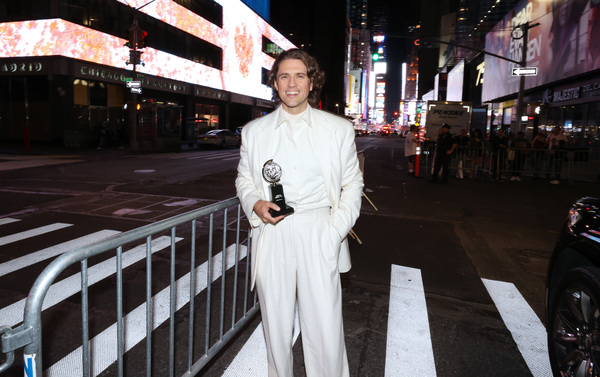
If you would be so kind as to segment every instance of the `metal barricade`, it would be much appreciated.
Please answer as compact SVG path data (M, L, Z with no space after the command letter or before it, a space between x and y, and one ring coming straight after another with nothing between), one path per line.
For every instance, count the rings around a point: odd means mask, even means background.
M509 148L497 151L486 148L480 150L468 147L466 148L458 148L454 153L450 162L449 169L451 175L460 178L491 179L521 179L521 177L529 179L543 179L551 181L556 179L570 183L577 181L598 181L600 177L600 150L592 148L572 149L567 148L553 151L545 149L521 149ZM424 148L423 156L426 176L431 177L434 167L436 150L434 145L429 145Z
M31 289L26 302L22 324L16 327L0 326L1 344L6 360L0 366L0 373L6 371L14 361L14 352L24 347L23 353L25 377L39 377L54 374L55 363L50 367L42 363L43 346L42 341L42 313L45 297L57 278L70 267L80 263L80 285L75 291L81 295L81 330L81 346L60 360L69 368L68 376L94 376L110 367L113 375L124 376L124 354L135 347L145 361L145 376L152 376L154 370L160 370L157 375L164 376L195 376L258 312L257 296L249 290L250 275L249 258L250 233L242 240L241 222L244 220L238 198L233 198L205 207L129 231L65 253L49 264L38 277ZM116 294L115 324L91 338L90 332L90 302L95 296L90 290L94 278L88 263L110 256L111 251L114 255L115 284L109 284ZM141 241L142 257L139 263L145 262L145 303L136 290L127 299L137 297L141 304L126 314L124 308L133 306L124 297L126 257L133 249L123 250L132 244ZM169 237L170 246L168 255L153 251L154 240ZM189 235L189 250L175 247L181 239L177 233ZM102 350L113 353L115 358L104 362L96 355ZM153 339L153 332L158 330L168 333L168 341L161 342L163 338ZM168 349L168 361L164 358L165 353L157 351L158 342ZM218 228L222 228L222 241L219 247L216 241ZM137 339L132 332L140 326L144 334ZM135 312L145 318L136 323L131 316ZM153 272L153 265L158 259L164 262ZM179 267L187 257L190 269ZM227 216L231 210L237 211L231 221ZM166 285L155 296L152 292ZM198 245L207 246L203 251ZM212 319L218 315L218 322ZM161 276L161 266L165 273Z

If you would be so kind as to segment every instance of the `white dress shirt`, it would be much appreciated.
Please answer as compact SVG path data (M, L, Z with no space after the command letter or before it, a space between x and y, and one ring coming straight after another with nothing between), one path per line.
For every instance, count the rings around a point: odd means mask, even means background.
M280 183L283 187L286 203L292 207L298 212L331 206L322 175L322 168L312 145L313 129L306 111L297 115L293 115L281 110L282 116L278 119L275 138L278 146L275 150L273 160L282 167L282 175Z

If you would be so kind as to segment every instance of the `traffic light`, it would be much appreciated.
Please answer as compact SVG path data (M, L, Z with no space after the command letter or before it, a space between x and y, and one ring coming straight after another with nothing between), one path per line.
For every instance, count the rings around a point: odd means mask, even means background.
M146 47L146 45L145 38L146 38L148 34L147 31L137 28L137 34L138 32L137 39L137 47L138 49L142 49Z
M133 28L129 29L129 36L128 41L124 45L133 50L136 46L136 36L137 38L136 32L136 28Z
M141 54L144 52L133 50L134 49L130 50L130 54L129 59L126 63L127 64L131 64L136 65L143 64L141 60Z
M147 31L143 30L136 26L134 26L129 29L129 40L125 44L125 46L129 47L131 50L142 49L146 47L146 43L145 39L148 35Z

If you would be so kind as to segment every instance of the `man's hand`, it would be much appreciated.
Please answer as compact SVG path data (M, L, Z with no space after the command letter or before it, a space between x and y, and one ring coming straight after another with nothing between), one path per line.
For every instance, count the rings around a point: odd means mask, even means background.
M280 207L270 201L258 200L254 205L253 209L255 213L265 224L268 223L275 225L286 216L282 215L277 217L272 217L270 213L269 214L269 209L272 209L276 211L280 211Z

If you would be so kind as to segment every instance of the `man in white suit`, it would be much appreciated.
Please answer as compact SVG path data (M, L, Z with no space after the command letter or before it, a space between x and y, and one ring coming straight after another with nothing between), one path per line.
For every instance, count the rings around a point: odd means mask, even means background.
M343 118L314 108L318 104L320 91L324 82L324 75L313 57L301 50L295 49L280 53L269 74L268 84L273 90L273 98L279 105L275 111L246 125L242 132L241 156L236 183L237 195L252 227L252 285L257 287L268 354L269 377L293 377L292 340L296 302L298 307L306 372L308 377L348 377L349 371L343 332L340 273L350 270L350 257L346 237L359 216L363 184L363 180L357 157L352 124ZM292 214L272 216L269 210L280 211L280 207L272 202L270 185L263 176L263 166L270 160L281 168L280 180L287 205L295 209Z

